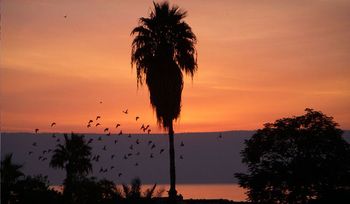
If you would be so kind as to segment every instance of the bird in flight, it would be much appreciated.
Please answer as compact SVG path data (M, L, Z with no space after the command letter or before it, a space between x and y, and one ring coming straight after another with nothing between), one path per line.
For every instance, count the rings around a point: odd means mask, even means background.
M133 150L133 145L130 145L129 149L132 150Z
M52 135L52 138L56 138L56 136L54 132Z
M87 126L87 128L90 128L91 126L90 122Z
M136 162L135 165L136 166L140 165Z
M131 134L129 134L128 137L131 138Z
M152 129L148 129L147 133L150 134L151 130Z
M116 128L117 128L122 125L118 124L120 123L116 124Z
M180 157L181 161L183 159L183 155L180 155L179 159Z
M32 146L37 146L37 144L38 143L34 142L33 141Z
M183 147L184 147L184 142L182 140L180 146Z
M111 132L109 132L105 135L110 136L111 134Z
M122 130L121 130L118 135L122 135L123 134Z
M51 127L55 126L56 124L54 121L51 125Z
M138 138L135 142L137 144L139 144L140 143Z
M148 142L148 144L149 146L152 142L150 139Z
M119 172L118 177L121 177L122 175L122 173L120 173Z
M90 119L88 123L92 123L94 121Z
M154 143L151 147L151 149L154 149L156 146Z
M98 123L95 125L96 127L100 125L102 124Z
M126 111L121 111L125 114L128 114L128 109L124 110Z
M103 150L106 151L106 145L104 145Z
M37 127L35 130L35 133L38 133L39 129Z
M114 144L117 144L118 140L114 140Z
M145 127L143 123L140 129L141 130L143 130Z
M97 116L96 119L97 120L101 118L101 116Z
M151 152L150 158L154 158L153 154Z
M98 103L102 104L104 102L101 101Z
M222 139L222 134L220 133L218 137L218 139Z
M101 135L99 138L98 136L98 140L101 141L102 139Z
M136 121L141 117L137 116L136 116L135 120L136 118Z
M64 18L67 18L67 15L64 15Z
M104 131L105 132L109 131L109 128L105 128Z
M91 137L87 143L89 144L92 143L93 139Z
M34 152L30 151L29 150L28 155L30 155Z
M160 152L161 155L164 151L164 149L161 149Z

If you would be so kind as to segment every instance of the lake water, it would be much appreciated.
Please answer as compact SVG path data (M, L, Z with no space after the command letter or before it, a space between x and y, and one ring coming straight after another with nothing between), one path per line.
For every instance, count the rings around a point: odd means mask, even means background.
M236 201L245 201L246 199L245 190L236 184L179 184L176 186L178 193L182 195L184 199L226 199ZM167 190L169 189L169 185L157 185L156 192L161 189L165 190L162 196L167 196ZM53 186L52 188L58 191L62 191L62 186ZM144 190L152 187L152 185L143 185L142 188L144 192Z

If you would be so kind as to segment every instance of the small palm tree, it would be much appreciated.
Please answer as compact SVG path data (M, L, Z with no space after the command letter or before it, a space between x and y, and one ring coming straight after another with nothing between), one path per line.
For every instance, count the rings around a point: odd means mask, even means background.
M181 97L183 86L183 71L192 77L197 69L197 61L196 57L197 53L195 48L196 38L191 28L187 23L183 21L187 13L181 10L176 6L170 7L168 2L154 3L154 8L151 12L148 18L140 17L139 25L132 30L131 34L135 36L132 43L132 55L131 59L132 65L136 64L137 76L137 85L143 85L145 80L150 93L150 102L156 113L158 123L169 133L170 178L170 184L169 197L174 200L177 194L175 186L176 182L175 167L174 134L173 125L173 121L179 118L181 109Z
M157 192L155 192L157 185L158 184L154 184L151 188L146 189L143 193L142 190L142 184L140 179L138 178L134 178L133 180L132 178L131 184L127 185L128 184L122 184L122 191L121 195L126 199L130 201L136 201L134 202L141 200L147 201L151 200L154 196L160 197L164 191L165 190L161 189Z
M23 165L15 164L13 163L12 158L13 154L7 154L1 162L1 166L0 170L1 174L1 203L7 203L11 196L11 193L14 189L14 187L16 183L20 177L24 176L20 169L24 166Z
M57 169L66 169L66 177L64 183L64 194L67 201L74 203L74 198L73 194L76 189L76 185L78 182L78 180L86 176L90 172L92 171L92 165L90 160L91 152L91 147L85 142L83 134L82 136L72 133L70 139L67 134L64 134L65 141L64 144L58 144L51 159L50 164L51 167Z

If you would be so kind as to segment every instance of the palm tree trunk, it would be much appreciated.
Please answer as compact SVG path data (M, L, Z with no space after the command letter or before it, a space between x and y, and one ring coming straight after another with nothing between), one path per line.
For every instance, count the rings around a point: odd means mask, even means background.
M176 178L175 163L175 159L174 140L174 136L173 123L171 122L169 129L169 149L170 167L170 183L169 198L172 203L174 203L175 202L177 193L175 185L176 185Z

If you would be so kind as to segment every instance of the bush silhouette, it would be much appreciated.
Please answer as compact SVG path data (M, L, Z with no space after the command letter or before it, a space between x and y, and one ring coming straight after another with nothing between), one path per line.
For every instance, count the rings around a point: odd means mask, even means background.
M248 190L247 194L250 201L261 203L323 203L329 201L334 201L330 203L350 203L350 146L342 137L342 131L337 126L332 117L328 117L321 112L315 111L311 109L306 109L306 114L296 117L279 119L274 123L265 124L264 128L257 131L250 139L245 141L246 147L241 153L243 158L242 162L248 166L248 173L237 173L236 176L239 180L239 184Z

